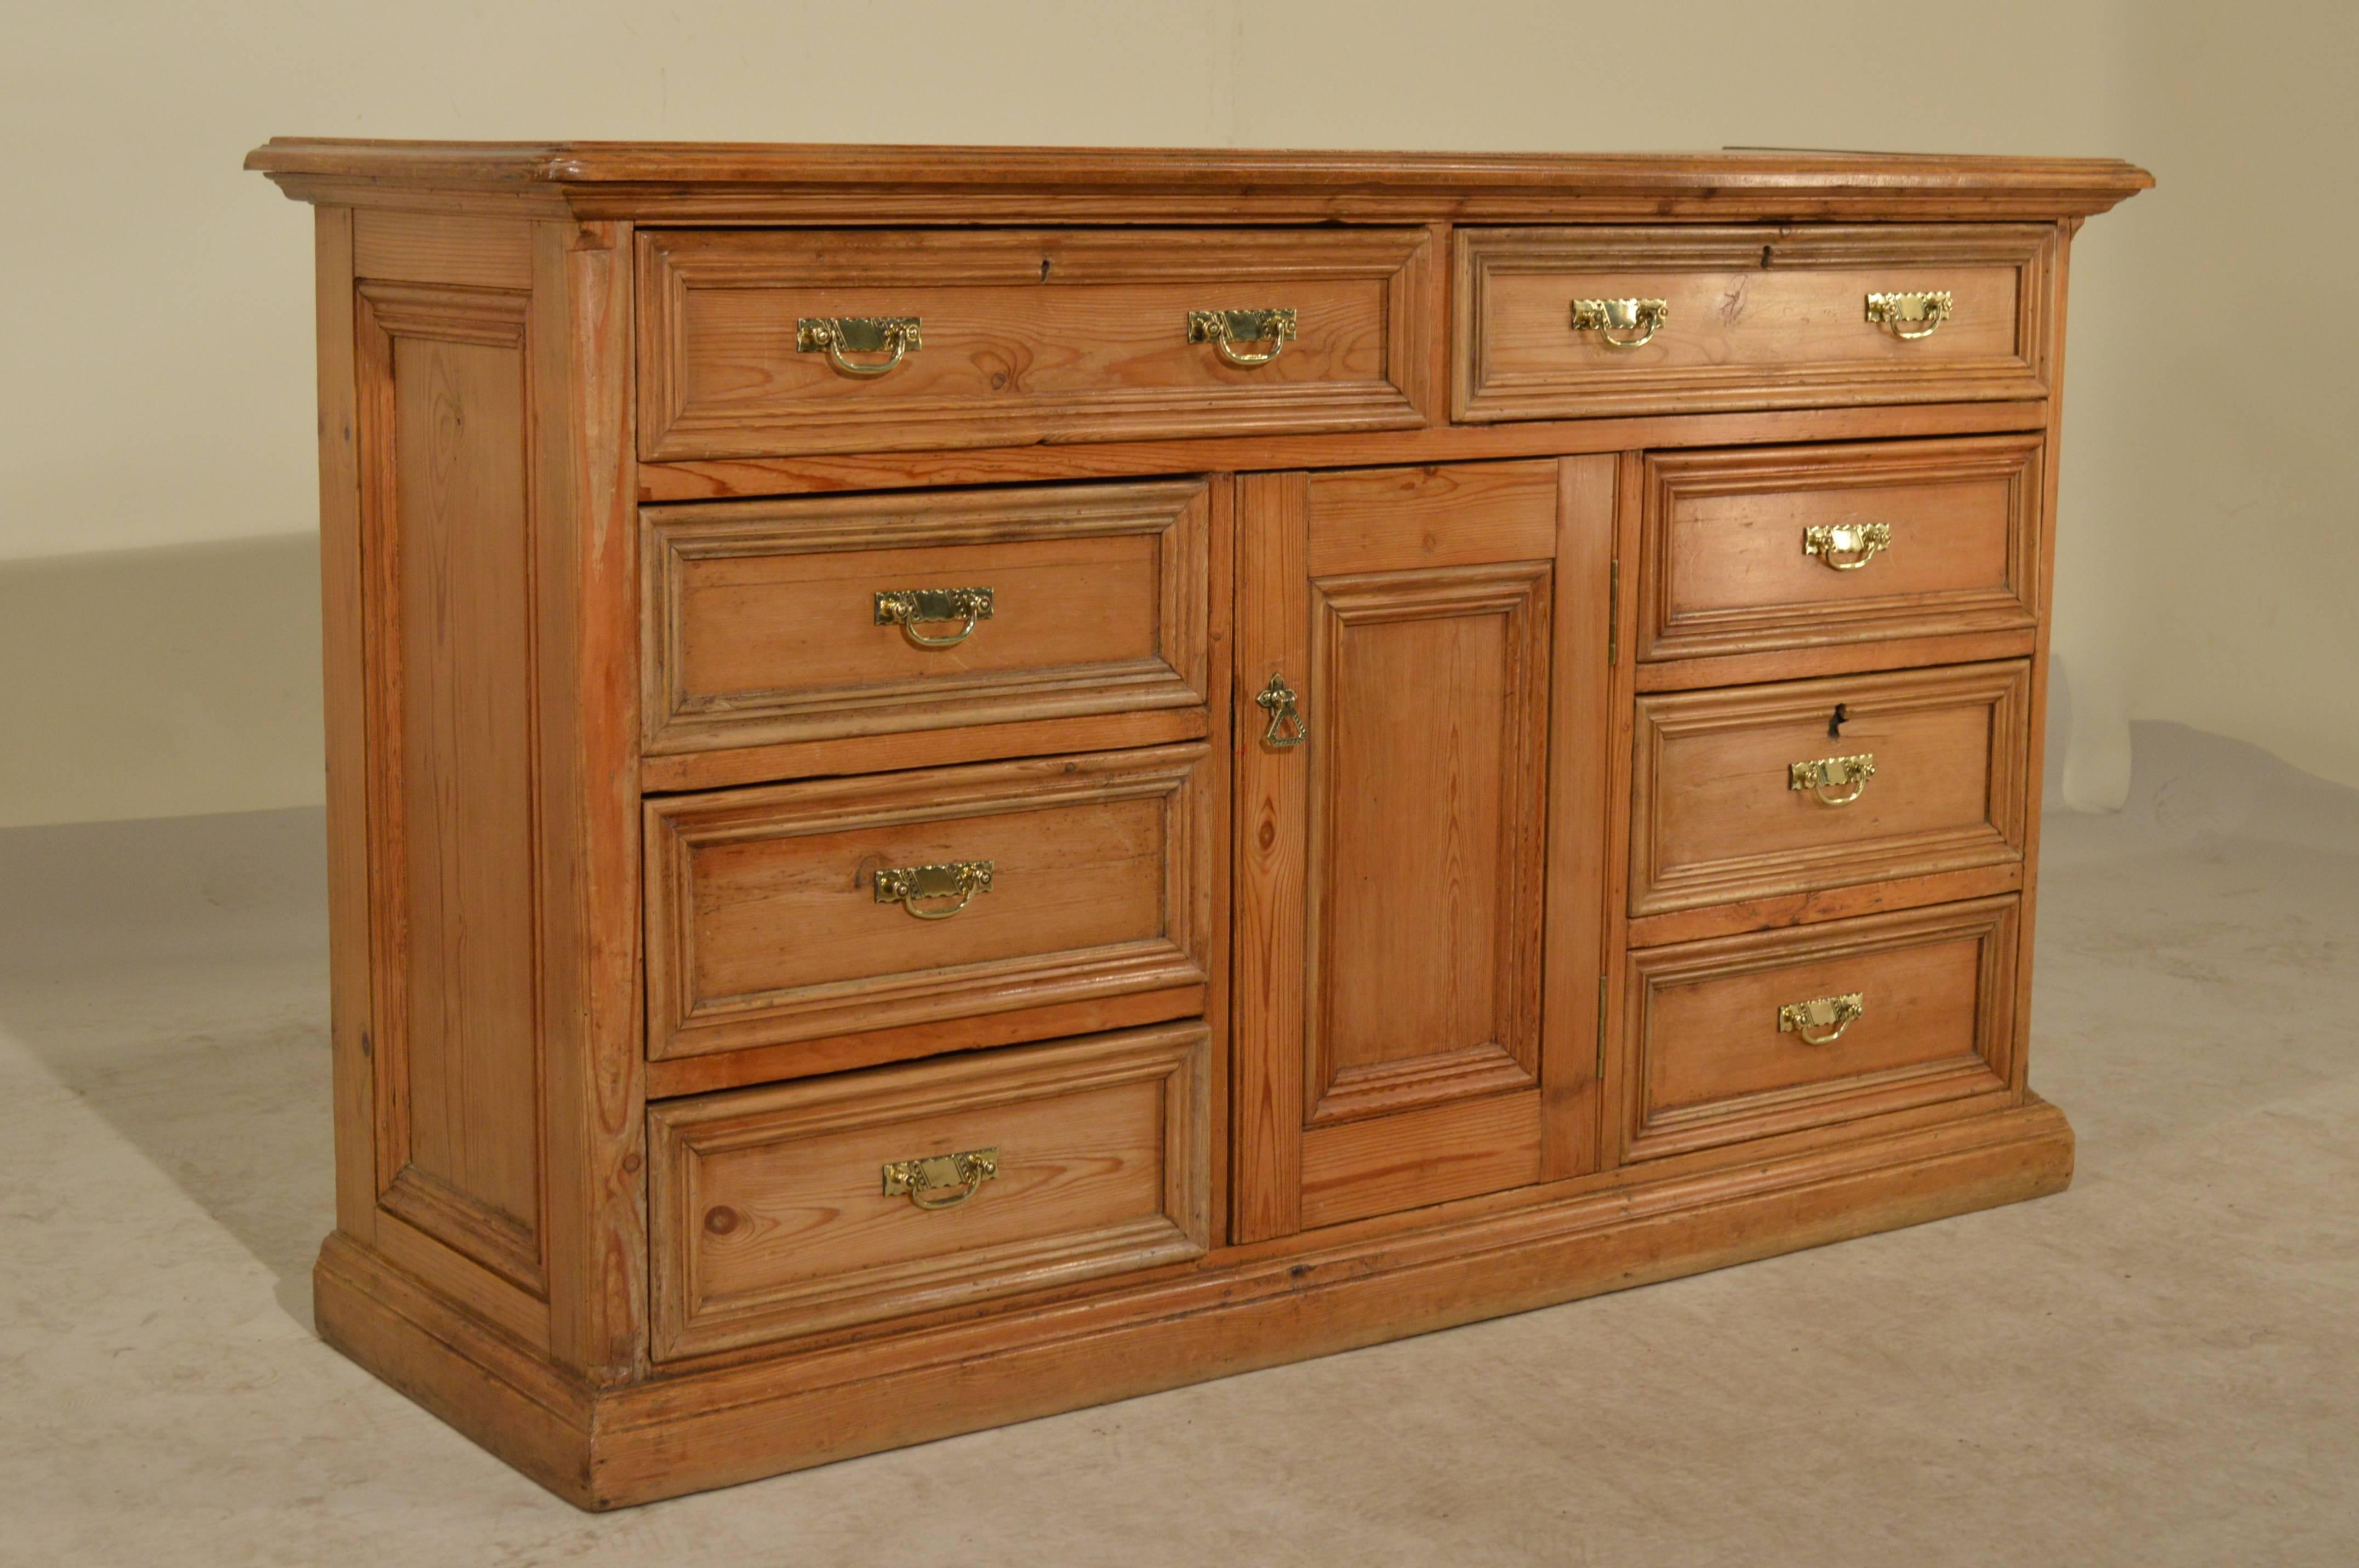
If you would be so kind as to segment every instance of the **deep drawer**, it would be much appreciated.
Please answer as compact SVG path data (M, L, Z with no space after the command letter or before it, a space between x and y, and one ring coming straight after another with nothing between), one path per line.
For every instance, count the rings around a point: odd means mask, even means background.
M1628 1155L1647 1158L1976 1094L2007 1089L2012 1061L2018 900L2009 897L1640 951L1630 956L1625 1011Z
M1210 749L1200 744L867 776L650 799L646 806L648 1054L660 1058L779 1044L1204 982L1211 915Z
M1149 1266L1201 1254L1209 1241L1208 1036L1204 1024L1189 1022L658 1104L649 1109L655 1357L672 1358Z
M1915 636L2031 630L2036 624L2042 437L2028 435L1965 439L1651 454L1645 460L1638 657L1650 660L1772 651Z
M640 456L648 460L935 449L1127 438L1401 427L1425 424L1427 366L1439 330L1428 307L1430 240L1424 229L1231 230L655 231L640 236ZM1288 311L1282 327L1243 315Z
M643 749L651 754L1204 704L1208 679L1207 485L1190 481L656 507L643 512Z
M2049 385L2054 230L2034 226L1823 226L1795 228L1471 228L1457 232L1453 417L1466 421L2046 396ZM1944 297L1943 319L1922 316L1930 296Z
M2009 662L1640 697L1637 703L1629 905L1632 915L2020 860L2024 850L2029 665Z

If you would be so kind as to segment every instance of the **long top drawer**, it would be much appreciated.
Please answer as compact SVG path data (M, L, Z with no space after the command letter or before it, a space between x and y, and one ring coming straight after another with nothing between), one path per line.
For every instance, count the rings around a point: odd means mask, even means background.
M654 231L640 237L640 456L648 460L938 449L1049 441L1403 427L1425 423L1430 236L1422 228L1316 230L1071 230Z

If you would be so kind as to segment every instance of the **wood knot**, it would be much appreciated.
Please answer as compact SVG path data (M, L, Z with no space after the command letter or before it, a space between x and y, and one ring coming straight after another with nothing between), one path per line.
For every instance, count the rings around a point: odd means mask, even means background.
M709 1210L704 1217L704 1228L712 1235L724 1236L733 1232L740 1224L740 1217L736 1211L727 1206L716 1206Z

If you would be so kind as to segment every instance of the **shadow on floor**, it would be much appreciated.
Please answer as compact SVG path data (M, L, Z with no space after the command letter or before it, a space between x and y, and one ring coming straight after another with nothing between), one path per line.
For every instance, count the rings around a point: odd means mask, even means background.
M323 814L310 809L0 830L0 1028L274 1273L279 1305L309 1326L310 1260L334 1220L327 1018Z

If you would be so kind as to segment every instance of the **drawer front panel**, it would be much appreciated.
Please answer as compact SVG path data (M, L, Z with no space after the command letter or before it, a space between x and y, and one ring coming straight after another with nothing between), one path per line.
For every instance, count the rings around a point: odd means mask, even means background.
M1207 486L1189 481L647 508L643 514L645 751L651 754L1204 704L1208 679ZM907 623L878 598L917 593L949 602L915 601Z
M797 1041L1203 982L1210 919L1209 748L1196 746L1046 759L654 799L647 805L648 1049L658 1059Z
M658 1104L649 1109L656 1357L678 1357L1172 1261L1203 1252L1209 1238L1208 1035L1199 1022Z
M2006 1090L2011 1068L2017 900L2010 897L1654 949L1631 955L1626 1006L1630 1156L1645 1158L1964 1096Z
M1401 427L1423 425L1432 336L1430 235L1421 230L657 231L641 235L640 455L647 460L914 449L1133 438ZM829 356L799 324L845 320L917 323L889 371L890 348ZM1233 338L1227 351L1190 323L1191 313L1293 312L1284 338Z
M2041 437L2011 436L1973 439L1658 454L1646 459L1639 657L1649 660L1771 651L1911 636L2030 630L2036 623Z
M2046 396L2055 231L2035 226L1829 226L1803 228L1472 228L1458 232L1453 416L1467 421ZM1946 294L1947 316L1933 327L1871 320L1869 296ZM1659 321L1577 330L1576 301L1659 301Z
M2020 860L2024 849L2029 665L2014 662L1640 697L1634 780L1630 910L1632 915Z

